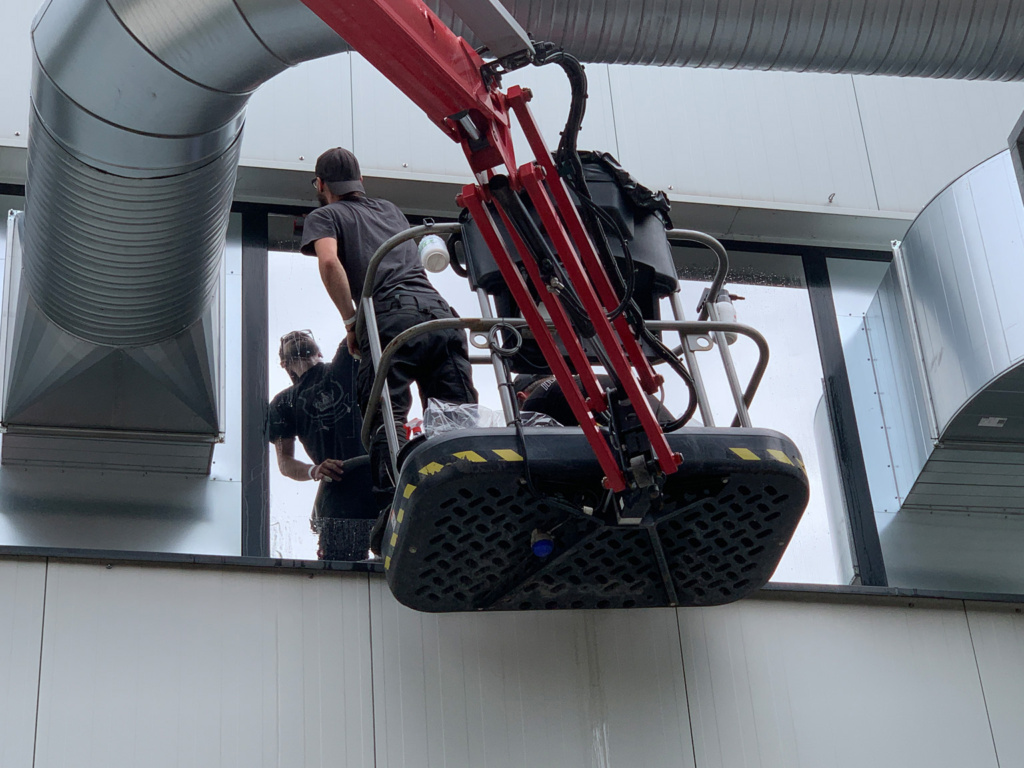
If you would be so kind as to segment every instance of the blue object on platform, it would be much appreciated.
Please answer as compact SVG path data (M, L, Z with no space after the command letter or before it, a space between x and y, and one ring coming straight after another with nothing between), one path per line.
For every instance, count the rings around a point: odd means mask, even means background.
M541 558L544 558L550 555L554 549L554 542L550 537L542 536L537 538L530 544L534 555Z

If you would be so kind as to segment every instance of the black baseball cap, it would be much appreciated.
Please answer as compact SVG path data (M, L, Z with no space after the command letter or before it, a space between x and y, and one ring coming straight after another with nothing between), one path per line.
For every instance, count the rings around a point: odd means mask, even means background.
M326 151L318 157L315 169L316 176L322 180L333 194L344 195L353 192L365 192L361 179L360 167L357 158L349 151L341 147L337 147Z

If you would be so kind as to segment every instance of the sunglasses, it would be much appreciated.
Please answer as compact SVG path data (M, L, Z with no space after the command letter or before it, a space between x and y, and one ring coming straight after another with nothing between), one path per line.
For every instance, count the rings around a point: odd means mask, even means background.
M315 176L311 181L311 183L314 189L318 189L318 183L319 179Z

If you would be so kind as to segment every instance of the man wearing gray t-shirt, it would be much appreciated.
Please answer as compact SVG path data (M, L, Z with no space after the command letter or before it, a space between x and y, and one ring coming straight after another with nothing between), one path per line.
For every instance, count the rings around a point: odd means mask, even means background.
M317 160L315 186L321 207L308 215L304 224L301 251L318 258L321 277L348 330L346 342L351 352L362 357L357 377L360 408L365 412L374 374L365 329L358 339L355 332L356 305L371 257L384 241L410 226L404 215L392 202L366 197L358 162L352 153L339 147L324 152ZM393 359L387 380L399 438L404 439L403 426L411 406L410 384L415 380L422 401L432 398L454 403L477 403L464 333L451 330L420 335L404 346ZM401 332L424 321L456 316L453 310L430 283L418 257L416 245L410 240L395 247L379 266L372 292L383 347ZM394 482L389 473L386 437L382 431L383 416L379 410L372 426L373 440L370 451L375 483L382 505L391 500Z

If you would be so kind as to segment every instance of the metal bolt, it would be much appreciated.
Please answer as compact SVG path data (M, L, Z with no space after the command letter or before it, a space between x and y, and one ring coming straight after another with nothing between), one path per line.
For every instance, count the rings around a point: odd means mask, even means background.
M21 132L19 131L15 131L14 136L18 137L19 136L21 135Z
M304 156L301 156L300 154L299 159L300 161L304 161Z
M667 189L671 191L672 190L674 190L674 186L670 184L671 185L668 185Z
M402 167L404 168L408 168L408 163L402 163Z

